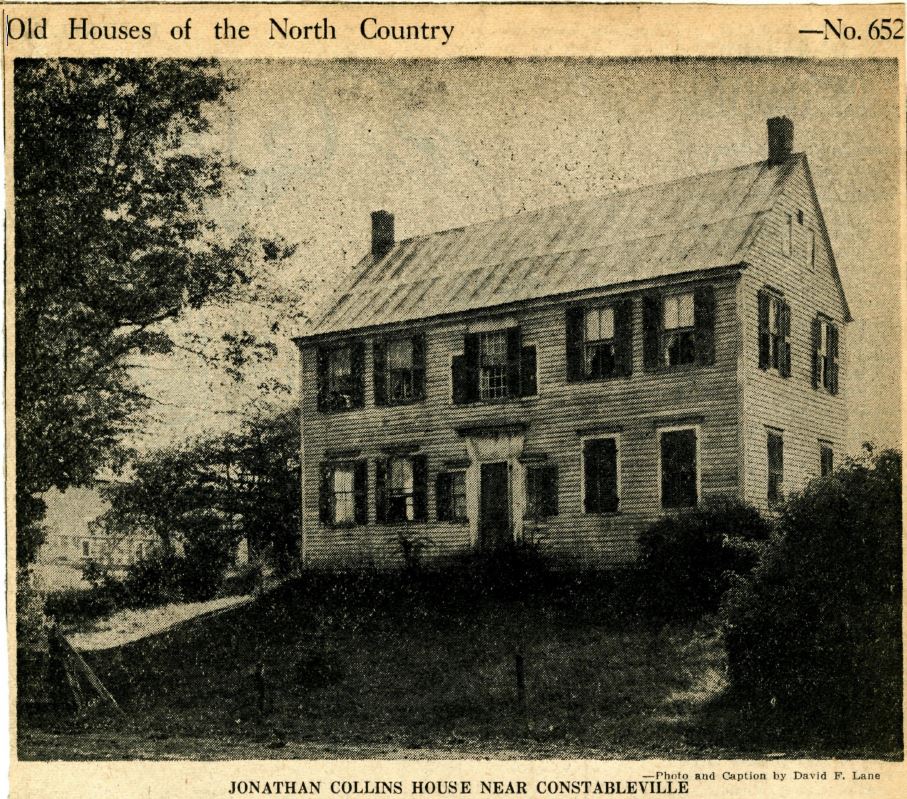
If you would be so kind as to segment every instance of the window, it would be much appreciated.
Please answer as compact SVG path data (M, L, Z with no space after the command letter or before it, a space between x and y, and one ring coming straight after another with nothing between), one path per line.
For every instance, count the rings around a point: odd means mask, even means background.
M527 502L525 515L527 519L538 520L558 514L558 494L557 471L556 465L529 465L526 470L526 490Z
M614 309L610 307L586 309L584 324L584 376L588 378L607 376L614 374L616 370Z
M536 395L536 351L534 346L522 346L520 327L511 327L482 333L469 333L464 336L464 354L454 356L451 363L452 373L453 403L458 404L479 401L494 401L516 397Z
M824 317L818 315L813 322L813 342L812 377L813 388L817 389L821 386L831 394L838 394L839 368L838 362L839 348L839 337L838 328L831 321Z
M820 475L823 477L830 475L834 469L834 459L833 448L831 444L827 442L820 442Z
M465 471L458 470L439 473L437 477L436 488L437 517L439 521L446 521L460 523L464 523L468 521L467 513Z
M86 540L81 541L82 555L84 557L90 557L90 541Z
M386 340L376 339L373 348L374 383L375 405L401 404L425 398L424 382L425 374L425 338L423 333L418 335Z
M585 440L583 447L584 507L585 513L597 513L616 512L619 507L619 483L618 450L616 437Z
M480 399L496 399L506 397L508 392L507 373L507 340L505 331L494 331L479 334L480 352Z
M631 298L624 298L599 307L586 308L582 307L568 308L566 318L566 340L567 344L566 361L568 380L574 381L599 379L630 375L632 370L633 302Z
M767 440L768 470L768 501L770 506L775 506L783 501L783 434L778 431L769 431Z
M759 365L762 370L776 369L782 377L789 377L791 372L790 321L790 306L777 294L768 290L761 290L758 295L759 331Z
M395 456L377 461L376 470L376 489L378 509L378 521L386 523L423 522L427 520L426 495L427 470L425 455Z
M694 363L696 358L694 307L694 296L692 292L664 297L663 306L663 337L661 351L664 366L672 366Z
M320 410L347 410L363 406L363 392L362 385L364 349L360 341L331 347L323 346L318 349L318 404Z
M363 460L351 462L322 464L319 503L319 511L320 521L324 524L334 526L353 526L367 523L367 463Z
M793 216L790 214L786 214L786 222L783 234L782 243L782 251L785 256L790 256L792 252L793 226Z
M807 260L808 266L811 271L815 271L816 253L816 235L814 229L809 229L807 235Z
M697 432L695 428L679 429L662 431L660 435L660 472L661 504L663 508L673 508L694 507L698 500L698 453Z

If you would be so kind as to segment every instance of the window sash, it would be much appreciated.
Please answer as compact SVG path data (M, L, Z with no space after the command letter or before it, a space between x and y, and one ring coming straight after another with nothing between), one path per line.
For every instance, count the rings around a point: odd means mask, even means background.
M452 520L462 522L467 520L467 502L465 480L465 471L456 471L450 473L450 511Z
M507 335L506 330L484 332L479 335L480 387L480 399L499 399L508 397L508 389L507 374L508 370L507 351Z
M355 477L353 467L339 466L333 469L331 486L332 519L334 524L352 524L355 520Z
M693 329L695 325L695 304L693 291L688 293L669 295L665 296L663 302L663 330L668 331L675 331Z
M407 458L391 458L388 463L387 490L388 516L390 521L413 521L415 517L415 486L413 465L411 460Z

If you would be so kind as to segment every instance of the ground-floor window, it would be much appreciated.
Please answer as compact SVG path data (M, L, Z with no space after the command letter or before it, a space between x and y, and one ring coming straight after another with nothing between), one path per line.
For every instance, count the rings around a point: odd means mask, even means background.
M352 462L331 464L322 464L319 503L319 514L321 523L338 526L349 526L367 523L367 468L365 460Z
M463 523L468 521L467 513L465 471L459 470L455 471L443 472L438 474L436 485L436 499L437 517L439 521L446 521Z
M834 459L833 448L830 442L820 442L820 475L824 477L831 474L834 468Z
M784 493L783 464L783 436L781 432L769 430L767 440L768 476L768 488L767 497L770 506L776 505L783 501Z
M660 474L661 504L663 508L671 508L694 507L698 500L698 472L697 431L695 427L679 429L663 430L660 434Z
M90 543L88 540L84 540L81 542L82 552L82 557L90 557Z
M423 522L427 520L426 488L427 480L427 468L425 455L401 455L378 460L376 464L376 493L378 521L386 523Z
M588 439L583 444L584 509L586 513L595 513L616 512L619 507L618 443L615 437Z
M528 466L526 470L526 519L541 519L558 514L558 491L557 470L556 466L549 464Z

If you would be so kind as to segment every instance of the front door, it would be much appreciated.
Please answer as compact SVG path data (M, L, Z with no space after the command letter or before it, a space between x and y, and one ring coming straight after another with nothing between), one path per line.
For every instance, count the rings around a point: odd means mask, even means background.
M479 547L484 550L495 549L512 542L510 523L509 471L507 462L481 464L479 536Z

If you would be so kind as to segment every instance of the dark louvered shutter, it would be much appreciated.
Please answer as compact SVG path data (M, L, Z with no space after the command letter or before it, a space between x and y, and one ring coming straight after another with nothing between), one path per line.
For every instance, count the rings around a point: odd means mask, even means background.
M821 367L820 358L820 352L822 329L822 324L820 318L814 318L812 322L812 385L814 389L818 389L820 382Z
M426 338L424 333L413 335L412 342L412 367L413 395L415 399L424 399L426 395Z
M452 521L452 474L443 472L437 475L436 482L436 514L439 521Z
M585 475L585 510L590 513L603 512L615 512L618 508L617 476L616 443L614 439L600 439L586 442L584 455Z
M838 355L838 328L833 325L828 325L829 339L828 345L829 351L830 373L829 389L832 394L838 394L838 376L839 372Z
M353 408L360 408L364 406L364 383L365 361L365 346L363 341L355 341L350 344L351 358L352 386L352 395L351 400Z
M368 523L367 499L367 461L362 460L355 462L354 469L354 517L356 525L364 525Z
M480 346L478 334L465 334L464 339L464 402L472 402L477 400L479 395L479 388Z
M465 356L461 355L457 355L452 358L451 366L452 374L452 386L453 394L452 399L454 404L463 404L467 402L468 388L468 378L466 366Z
M414 521L419 522L425 522L428 518L427 508L428 480L427 457L422 454L412 456L411 460L413 473L413 511Z
M374 401L376 406L383 406L387 404L386 377L386 348L384 340L376 339L373 345L373 377Z
M558 490L557 467L552 464L541 467L539 476L540 502L541 513L545 516L552 516L558 514Z
M758 338L759 360L759 368L765 370L769 369L770 349L769 313L770 307L770 298L767 292L759 290L758 295Z
M695 327L696 361L698 365L712 365L715 360L715 293L712 285L698 287L694 292L694 321Z
M598 441L587 441L584 446L584 512L589 513L598 512L600 507L600 483L597 462L597 447Z
M659 344L661 329L661 299L659 295L653 294L643 296L643 336L644 366L648 369L656 369L659 364Z
M319 491L319 521L323 524L330 524L333 522L332 501L332 487L333 469L330 465L322 464L320 468Z
M536 350L535 346L526 346L521 348L520 382L520 396L534 396L537 392L536 365Z
M319 346L317 349L317 404L320 411L328 410L329 361L329 351L324 347Z
M376 459L375 489L376 513L376 522L383 523L387 521L387 479L389 468L389 461L385 458Z
M633 359L633 299L627 298L616 304L614 312L615 317L615 356L617 373L624 376L632 375Z
M567 377L568 381L578 381L583 379L583 337L584 309L580 307L567 308L566 315L566 357Z
M780 319L779 317L780 335L779 370L782 377L790 377L791 373L791 346L790 342L791 314L790 307L788 303L782 301L780 309Z
M506 334L507 340L507 392L508 396L520 396L521 392L520 367L521 365L521 332L519 327L507 328Z

